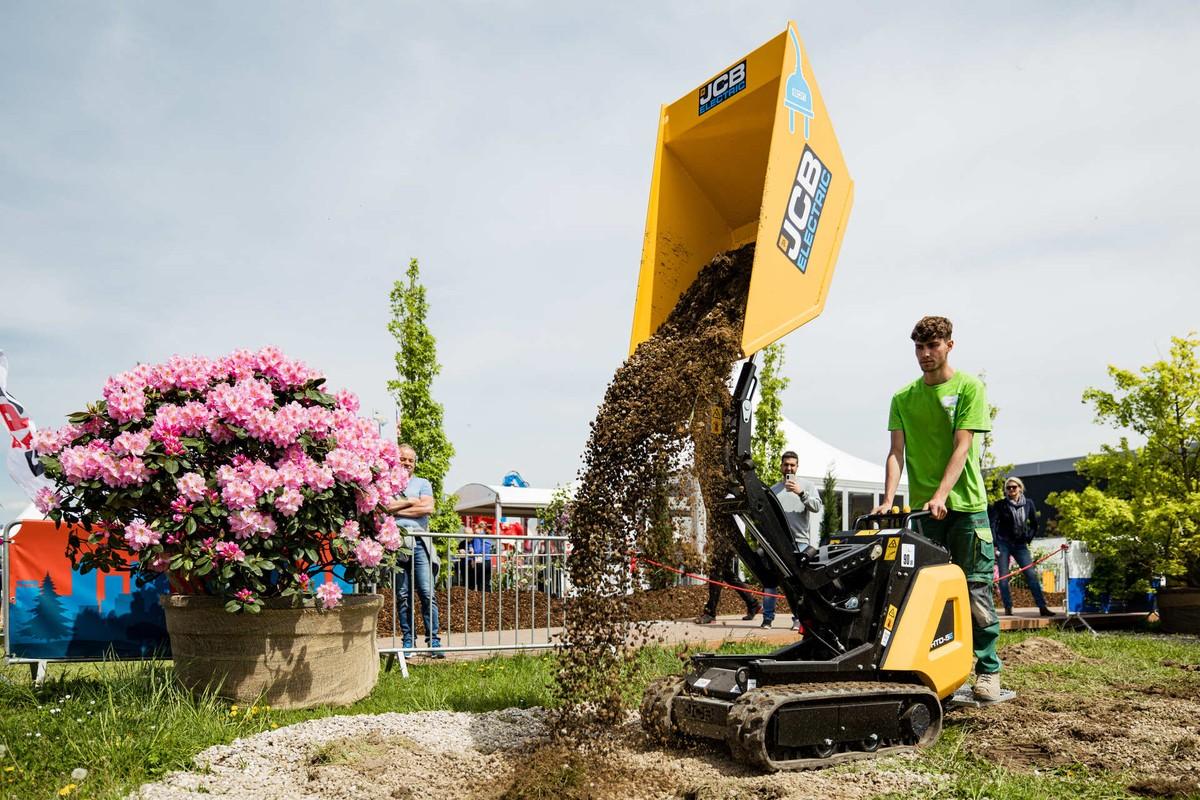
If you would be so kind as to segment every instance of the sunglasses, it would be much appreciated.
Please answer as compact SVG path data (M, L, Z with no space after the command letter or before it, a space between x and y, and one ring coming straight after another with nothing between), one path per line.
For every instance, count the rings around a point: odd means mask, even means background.
M1007 491L1008 490L1019 490L1020 487L1016 485L1010 485L1005 487Z

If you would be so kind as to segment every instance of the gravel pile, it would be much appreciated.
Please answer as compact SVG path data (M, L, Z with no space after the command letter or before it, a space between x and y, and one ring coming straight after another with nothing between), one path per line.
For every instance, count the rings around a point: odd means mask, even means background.
M336 800L361 797L438 798L472 793L481 780L493 780L509 769L504 753L518 750L548 735L543 709L510 709L490 713L432 712L331 717L312 720L210 748L196 756L194 771L172 773L159 782L144 785L129 797L138 800L175 800L202 796L275 800Z
M457 798L461 800L505 800L534 797L561 800L624 800L692 798L699 800L764 800L768 798L828 798L861 800L889 793L900 796L936 790L945 780L914 767L912 754L817 772L764 775L729 760L724 748L707 746L662 748L648 744L635 714L627 714L613 727L606 752L580 755L550 741L547 713L540 709L509 709L490 713L431 712L317 719L210 748L196 757L194 770L174 773L129 795L132 800L197 800L198 796L266 800L347 800L351 798Z

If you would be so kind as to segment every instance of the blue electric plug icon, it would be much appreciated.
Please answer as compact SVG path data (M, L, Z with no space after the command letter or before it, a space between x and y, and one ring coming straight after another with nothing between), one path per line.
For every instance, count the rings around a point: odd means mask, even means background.
M794 134L795 130L794 118L796 113L804 115L804 134L806 141L809 137L810 131L809 122L814 116L812 97L811 93L802 73L802 58L800 44L794 31L789 26L789 33L796 52L796 69L794 73L788 76L785 88L784 104L789 110L789 132Z

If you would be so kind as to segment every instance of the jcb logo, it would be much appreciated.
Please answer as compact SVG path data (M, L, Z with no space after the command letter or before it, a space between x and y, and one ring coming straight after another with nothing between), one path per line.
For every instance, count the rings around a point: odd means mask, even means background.
M806 146L796 173L781 226L778 247L802 272L806 271L821 214L831 181L831 173L810 148Z
M698 114L701 115L746 88L746 62L742 61L704 85L699 91L699 107Z

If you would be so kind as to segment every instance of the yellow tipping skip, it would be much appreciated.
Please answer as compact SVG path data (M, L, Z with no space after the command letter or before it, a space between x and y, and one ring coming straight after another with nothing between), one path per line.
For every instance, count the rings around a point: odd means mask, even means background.
M852 202L853 187L822 98L794 22L788 22L787 30L661 111L630 350L653 334L671 311L680 295L716 254L754 241L756 246L742 341L743 354L749 355L821 314Z

